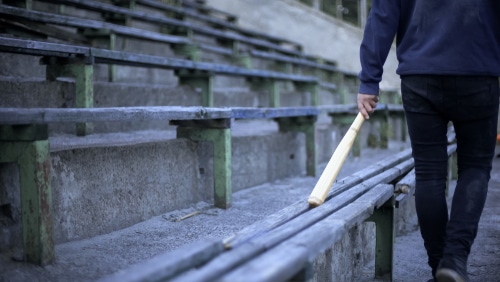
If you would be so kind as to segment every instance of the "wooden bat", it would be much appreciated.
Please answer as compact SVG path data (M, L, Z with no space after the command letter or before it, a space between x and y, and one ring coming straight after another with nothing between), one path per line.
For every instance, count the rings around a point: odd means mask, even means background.
M325 200L328 193L340 170L351 148L364 120L365 120L361 113L358 114L348 130L338 145L324 170L309 197L308 201L309 205L315 207L321 205Z

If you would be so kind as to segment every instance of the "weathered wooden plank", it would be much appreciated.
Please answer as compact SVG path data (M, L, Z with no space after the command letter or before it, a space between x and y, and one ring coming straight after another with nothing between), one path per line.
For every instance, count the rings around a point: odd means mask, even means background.
M226 245L229 247L235 247L259 235L275 228L309 210L309 206L306 199L295 202L282 210L269 216L244 228L235 234L225 239ZM409 149L387 158L369 166L366 168L334 183L326 199L327 202L333 197L354 186L386 171L392 167L407 160L411 157L411 151ZM413 164L413 160L411 160L411 164Z
M395 112L404 113L404 109L403 105L397 104L390 104L378 103L376 107L376 111L386 110L390 112Z
M87 0L84 1L80 0L44 0L48 2L55 2L67 5L71 5L83 8L90 9L101 12L109 12L128 16L138 20L150 22L158 24L168 25L187 29L198 33L220 38L242 42L253 45L273 49L281 52L293 54L300 54L299 51L287 49L279 45L266 40L256 39L232 32L222 31L208 27L199 25L192 23L162 16L156 15L141 11L133 11L129 9L115 6L110 4Z
M253 259L258 255L272 248L280 243L321 220L330 214L349 204L365 192L372 187L362 184L351 188L337 196L331 201L325 202L322 206L312 209L308 207L307 211L296 217L273 229L257 235L244 244L225 253L209 262L205 265L182 276L174 280L176 282L206 282L211 281L235 267Z
M322 251L330 247L336 242L342 238L346 231L365 220L372 214L374 209L392 196L394 186L381 184L356 201L341 209L272 249L266 252L240 267L217 280L218 281L239 281L244 276L246 281L286 281L306 265L307 262L313 259Z
M41 36L42 38L51 37L55 38L62 39L69 43L89 44L89 40L82 35L78 33L68 31L62 28L38 23L24 22L22 23L14 20L0 19L1 26L8 26L13 29L17 31L21 31L26 32L37 34L37 36Z
M220 54L228 56L232 56L234 53L233 54L233 49L229 48L225 48L217 46L215 46L204 44L199 44L200 49L202 50Z
M191 61L187 60L142 54L116 51L94 48L88 48L69 45L40 42L28 40L0 38L0 50L2 51L26 54L31 55L37 55L67 57L73 57L80 56L92 58L95 63L116 64L131 66L152 67L171 69L180 69L209 72L231 76L239 76L259 78L268 78L280 80L288 80L296 82L303 82L318 83L317 78L310 76L306 76L263 70L248 69L235 66L209 63Z
M315 83L319 80L315 77L283 73L272 71L264 70L248 69L236 66L210 63L204 62L196 62L188 60L173 58L134 53L92 48L91 52L95 59L96 63L114 64L143 66L173 69L183 69L197 71L202 71L231 76L239 76L261 78L268 78L280 80L288 80L296 82L308 82Z
M295 117L302 116L314 116L318 115L318 111L316 107L304 106L302 107L289 107L267 108L241 107L232 107L231 109L233 118L245 119L249 118L253 119L264 118Z
M255 258L255 256L271 248L294 235L308 228L312 225L350 203L367 191L381 183L387 183L394 180L413 166L413 160L411 159L395 167L364 182L357 186L351 188L315 209L311 209L308 205L306 200L302 201L302 206L295 205L294 209L302 208L301 214L297 215L293 218L285 219L283 212L277 214L283 222L274 222L276 226L269 227L269 221L262 221L258 222L250 235L246 233L245 241L241 242L237 245L231 245L226 241L225 246L234 248L211 261L202 267L174 280L176 282L212 281L217 277L228 271L238 265ZM373 202L374 205L379 206L380 202ZM394 190L391 185L391 197ZM272 218L276 221L276 215Z
M324 89L333 91L338 89L337 85L333 83L321 82L320 81L319 86Z
M357 113L357 105L353 103L351 104L344 104L326 105L318 106L319 111L322 112L332 115L340 113L358 114Z
M94 122L110 121L153 120L193 120L214 119L231 118L231 111L227 108L182 107L180 106L155 106L151 107L122 107L100 108L0 108L0 124L34 124L57 123Z
M190 9L196 9L199 13L208 14L212 16L222 17L226 18L226 21L236 23L237 19L237 16L228 12L215 8L206 5L206 1L204 0L198 0L194 1L188 0L179 0L180 4L184 7L186 7Z
M12 18L16 20L23 19L37 22L54 24L72 27L96 29L105 29L113 32L117 34L142 39L170 43L175 44L190 43L189 39L185 37L168 35L136 28L123 26L104 22L63 15L18 8L0 4L0 14L6 17Z
M40 56L51 56L68 58L81 57L88 57L90 54L90 48L86 47L72 45L51 43L31 40L26 40L10 38L0 37L0 51L14 53L31 55Z
M98 280L100 282L153 282L166 281L177 274L189 269L196 267L202 264L223 252L224 248L222 241L218 240L210 241L198 241L175 250L155 257L151 259L135 265L129 268Z
M312 61L308 59L304 59L304 57L295 57L274 53L266 52L258 50L249 50L250 54L255 57L272 60L295 64L298 65L306 66L323 70L334 72L339 71L337 67L330 65L323 64Z
M194 12L188 9L172 6L158 1L150 0L136 0L136 3L142 5L151 7L167 11L176 13L180 15L188 16L192 18L204 21L208 23L241 33L246 36L258 37L272 41L276 43L286 43L294 45L297 45L297 48L301 48L299 44L286 39L259 32L241 27L229 21L225 21L217 18L204 15L200 13Z
M319 221L323 221L325 217L333 212L337 212L339 207L351 202L358 196L365 192L369 195L382 193L379 189L369 189L381 183L392 181L413 167L413 160L409 159L393 168L385 169L387 171L376 176L350 190L344 192L344 194L336 193L339 195L333 200L325 202L322 209L318 208L310 210L306 200L299 202L303 204L302 209L310 212L303 214L303 218L297 218L293 221L287 220L278 213L278 217L281 217L281 222L275 222L274 228L267 228L259 222L256 224L261 227L261 230L255 232L243 242L237 246L228 244L231 240L226 240L225 244L226 248L231 247L234 248L221 254L206 264L198 268L178 276L170 281L212 281L217 277L226 273L231 269L252 259L302 230L309 229L312 224ZM387 198L381 197L379 201L373 200L371 195L364 199L363 196L358 199L360 205L372 207L365 210L369 213L373 212L373 207L379 207ZM390 190L390 196L392 196L393 188L391 185ZM299 268L292 268L296 272ZM339 236L343 235L342 231ZM274 219L278 218L274 215Z
M397 177L401 172L394 170L389 177L387 176L378 178L353 187L320 206L313 209L310 208L304 213L271 230L262 232L240 246L219 256L205 265L182 276L175 280L177 282L206 282L211 281L235 267L253 259L258 255L265 251L270 249L298 233L309 228L314 224L320 221L356 200L359 196L361 202L367 205L377 207L387 200L387 197L380 197L384 202L373 200L371 194L383 193L383 190L371 192L366 192L376 186L382 181ZM369 193L370 197L361 196L365 193ZM391 189L391 197L393 189Z

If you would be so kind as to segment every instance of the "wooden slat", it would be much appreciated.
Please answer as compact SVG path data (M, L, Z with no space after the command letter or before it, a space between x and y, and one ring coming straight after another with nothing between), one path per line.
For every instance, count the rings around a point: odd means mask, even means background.
M23 9L0 4L0 15L12 18L16 20L23 19L37 22L53 24L71 27L97 29L97 30L104 29L120 35L124 35L129 37L161 42L176 44L186 43L190 43L189 39L185 37L168 35L136 28L123 26L99 21L80 18L44 12Z
M34 124L57 123L96 122L110 121L153 120L193 120L214 119L231 118L231 113L230 109L218 108L190 107L166 106L158 106L154 107L123 107L101 108L0 108L0 124Z
M89 40L82 35L77 33L67 31L61 28L38 23L29 22L4 19L0 19L0 26L6 27L17 31L21 31L31 33L44 38L51 37L60 39L64 39L66 42L77 43L81 43L88 44Z
M90 57L90 48L86 47L72 45L51 43L32 40L26 40L10 38L0 37L0 51L14 53L31 55L40 56L50 56L70 58L79 57Z
M390 112L398 112L403 113L404 111L403 105L397 104L390 104L378 103L376 107L376 111L385 110L389 111Z
M241 107L231 107L232 113L232 117L237 118L244 119L249 118L253 119L264 118L292 117L305 116L315 116L319 113L316 107L290 107L268 108L263 108Z
M270 78L280 80L288 80L296 82L307 82L314 83L318 82L316 77L284 73L272 71L264 70L248 69L236 66L218 64L203 62L196 62L188 60L180 59L126 52L115 51L102 49L92 48L91 51L96 63L118 64L127 65L145 66L172 69L181 69L202 71L231 76L239 76L259 78Z
M180 0L182 6L192 9L195 9L202 12L207 13L218 14L225 17L227 21L232 21L236 19L236 15L227 12L222 10L207 6L206 7L206 2L203 0L197 0L193 1L187 0Z
M243 28L233 23L227 21L221 20L217 18L204 15L184 8L172 6L158 1L152 0L137 0L136 3L142 5L164 10L191 17L192 18L204 21L208 23L220 26L230 30L233 30L242 34L246 36L258 37L272 41L278 43L286 43L299 46L299 44L286 39L277 37L270 35Z
M115 51L96 48L91 48L61 44L50 43L28 40L5 38L0 38L0 51L32 55L43 56L74 57L80 56L90 58L96 63L125 65L132 66L152 67L179 70L185 70L200 71L231 76L238 76L258 78L270 78L280 80L286 80L298 82L318 83L317 77L297 75L264 70L248 69L240 67L228 65L199 62L181 59L127 52Z
M305 66L316 68L328 71L335 72L340 71L337 67L329 65L318 63L304 58L306 57L293 57L280 54L266 52L258 50L250 50L250 54L255 57L273 60L289 63Z
M196 242L177 249L171 252L157 256L152 259L148 260L116 273L98 280L100 282L154 282L165 281L177 274L200 265L218 255L224 251L223 243L219 240Z
M335 242L339 241L346 232L351 228L367 219L373 213L374 209L380 206L393 196L393 185L381 184L371 190L354 202L329 216L265 253L224 276L216 281L238 281L241 277L245 277L245 281L273 282L286 281L305 266L307 262L315 257L322 251L332 246Z
M0 124L34 124L57 123L91 122L114 121L153 120L185 120L237 118L242 119L272 118L287 117L314 116L318 114L317 108L311 107L260 108L243 107L229 108L215 108L193 107L171 106L152 106L148 107L119 107L97 108L0 108Z
M242 245L237 247L230 251L223 254L201 267L174 280L176 282L203 282L214 281L218 276L222 275L237 266L252 260L258 259L256 256L270 249L298 233L308 229L313 225L355 201L364 197L363 195L381 183L387 183L392 181L402 174L409 170L413 165L413 160L411 159L372 178L341 193L317 208L311 208L308 206L299 214L295 217L288 220L270 230L266 230L262 224L257 224L260 228ZM377 205L381 203L369 198L371 203ZM391 184L390 196L392 197L393 189ZM371 193L379 193L378 188L374 188L378 191ZM385 196L384 202L388 199Z
M319 86L324 89L328 90L333 91L337 90L337 85L333 83L324 82L320 82Z
M213 52L211 53L216 53L228 56L232 56L234 54L232 49L230 48L225 48L211 45L203 44L199 44L200 49L206 51Z
M129 9L119 7L109 4L88 0L83 1L81 0L44 0L47 2L55 2L63 4L67 4L103 12L111 12L129 16L135 19L160 24L168 25L185 28L201 34L237 41L256 46L273 49L280 52L292 54L301 54L299 51L291 50L268 41L248 37L232 32L222 31L208 27L201 26L193 23L157 15L153 15L149 13L140 11L133 11Z
M404 170L409 171L408 167L413 165L413 159L408 160L411 156L411 150L407 150L369 166L363 170L339 181L334 184L327 197L326 201L343 192L364 181L382 181L386 181L386 178L392 178L395 171L400 175L403 173L397 165L402 166ZM292 204L278 212L267 217L244 228L235 234L225 239L227 247L236 247L246 242L283 224L304 213L310 209L306 199L304 199ZM383 175L383 172L390 171ZM391 168L395 166L397 168Z
M323 113L332 114L344 113L357 114L358 110L356 104L352 103L353 104L344 104L326 105L318 106L319 111Z
M260 233L243 245L225 253L215 258L203 266L172 281L179 282L203 282L214 281L218 277L229 271L235 267L253 259L260 254L270 249L321 220L340 209L351 203L368 190L374 186L368 185L357 185L342 193L330 201L326 202L320 207L313 209L308 208L304 213L269 231Z

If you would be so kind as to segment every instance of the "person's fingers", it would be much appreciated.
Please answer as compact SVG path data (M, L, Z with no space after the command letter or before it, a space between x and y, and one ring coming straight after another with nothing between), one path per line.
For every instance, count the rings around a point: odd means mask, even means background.
M359 93L357 99L358 108L359 112L363 115L365 119L369 119L369 114L374 112L375 109L378 101L378 96L376 95L363 94Z

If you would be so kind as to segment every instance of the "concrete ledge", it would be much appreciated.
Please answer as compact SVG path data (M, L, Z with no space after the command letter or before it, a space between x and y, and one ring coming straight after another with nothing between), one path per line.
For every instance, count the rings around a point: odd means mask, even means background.
M55 242L58 243L87 238L121 229L163 213L192 206L199 202L213 202L213 183L212 168L213 156L210 143L201 142L197 143L182 139L168 139L170 132L146 138L136 137L135 141L119 140L120 134L108 136L106 146L96 138L92 143L92 138L88 138L89 145L82 145L77 137L53 137L54 143L51 154L54 226ZM303 134L270 132L261 135L233 137L233 186L234 191L292 176L304 175L305 169L305 138ZM3 178L1 182L8 187L18 187L17 180Z

